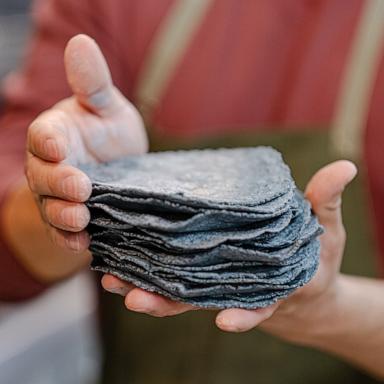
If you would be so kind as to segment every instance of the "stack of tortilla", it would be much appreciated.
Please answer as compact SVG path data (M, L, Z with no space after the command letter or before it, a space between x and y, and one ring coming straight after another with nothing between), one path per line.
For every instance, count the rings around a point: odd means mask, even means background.
M89 231L91 235L92 268L118 277L148 291L155 292L175 300L206 308L260 308L286 297L313 278L318 265L320 250L318 236L322 230L308 203L297 189L290 173L279 152L269 147L163 152L127 157L110 163L85 166L84 170L93 182L93 193L87 204L91 213Z

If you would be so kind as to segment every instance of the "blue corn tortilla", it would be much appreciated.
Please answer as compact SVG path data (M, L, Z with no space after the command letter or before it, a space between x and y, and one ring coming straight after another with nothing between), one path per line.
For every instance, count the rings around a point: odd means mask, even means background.
M160 152L137 156L130 156L111 163L96 164L82 168L92 179L94 191L112 192L131 197L152 197L193 207L227 209L252 212L257 210L258 206L271 202L273 211L273 200L282 196L290 197L294 188L294 184L288 167L283 161L280 153L269 147L253 148Z
M87 203L91 213L91 221L88 229L91 235L92 269L111 274L146 290L158 293L172 299L205 308L245 308L250 309L264 307L288 296L311 279L317 270L320 250L319 236L322 229L303 195L297 190L289 169L278 152L270 147L167 152L127 157L111 163L84 166L83 170L90 176L93 186L92 196Z

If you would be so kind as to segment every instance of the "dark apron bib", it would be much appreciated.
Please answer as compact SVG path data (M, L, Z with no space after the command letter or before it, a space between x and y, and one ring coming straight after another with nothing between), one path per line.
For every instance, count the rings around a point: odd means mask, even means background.
M103 383L108 384L163 384L208 383L213 384L254 383L282 383L286 384L311 383L338 383L359 384L376 382L337 359L317 351L287 344L257 330L250 331L244 334L230 334L219 331L214 324L215 312L197 311L170 318L153 318L149 316L130 312L125 309L121 298L110 294L103 294L101 299L105 351L106 357ZM207 147L271 145L283 153L285 160L289 165L299 188L304 189L307 182L317 169L333 160L329 152L328 138L325 133L313 131L309 133L247 134L225 137L202 143L169 142L152 135L152 150ZM368 216L366 191L363 185L364 175L360 174L344 193L343 213L348 235L347 245L342 268L343 272L360 275L375 276L374 253L371 225Z

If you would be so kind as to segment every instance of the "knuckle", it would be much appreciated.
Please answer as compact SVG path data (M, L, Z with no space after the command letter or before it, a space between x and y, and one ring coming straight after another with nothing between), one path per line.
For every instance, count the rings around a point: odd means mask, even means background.
M58 175L56 174L58 173L53 170L45 170L45 174L43 178L42 177L42 182L45 184L45 188L50 195L55 196L57 193L57 181Z
M48 228L51 226L48 218L46 204L46 199L38 195L36 195L35 198L35 202L41 218L41 219L45 225L46 223Z
M49 204L46 198L38 198L37 197L36 202L41 213L46 217L48 216L50 212L49 211Z
M35 192L36 190L36 185L34 175L31 169L27 167L25 171L26 178L30 189L31 189L32 192Z
M38 149L42 147L44 139L44 120L42 120L38 118L38 119L31 123L28 129L28 146L30 150L34 153L35 153L39 150Z
M62 248L65 248L66 244L64 236L55 228L50 226L48 231L49 235L50 238L53 243Z
M336 245L344 244L346 240L347 236L346 231L343 225L340 225L334 232L332 238L333 243Z
M43 199L42 210L45 216L47 221L52 225L55 225L57 222L57 213L55 212L55 208L50 199Z
M40 130L41 123L41 119L38 117L29 125L28 130L28 134L30 138L35 138L38 134Z
M68 116L67 112L61 109L55 109L52 113L51 117L47 121L47 126L48 124L50 130L55 132L58 134L63 134L65 133L66 125L67 127Z
M29 125L28 130L27 138L28 148L32 152L37 154L45 151L46 140L57 138L65 133L65 129L66 113L60 110L56 110L52 109L44 112L38 117Z

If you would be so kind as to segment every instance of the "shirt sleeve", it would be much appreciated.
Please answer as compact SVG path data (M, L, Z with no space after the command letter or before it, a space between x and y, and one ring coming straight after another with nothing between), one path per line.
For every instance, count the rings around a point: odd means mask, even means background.
M63 54L66 43L70 38L79 33L86 33L97 39L96 31L98 31L92 12L92 1L62 0L41 0L33 4L32 12L35 28L26 53L26 59L22 68L17 72L8 76L2 87L2 93L5 100L5 105L0 118L0 210L3 208L7 193L23 174L26 132L28 126L39 113L48 108L60 100L70 95L70 90L66 83L63 59ZM45 285L34 279L12 254L6 243L0 226L0 300L5 301L24 300L36 295L44 289Z

